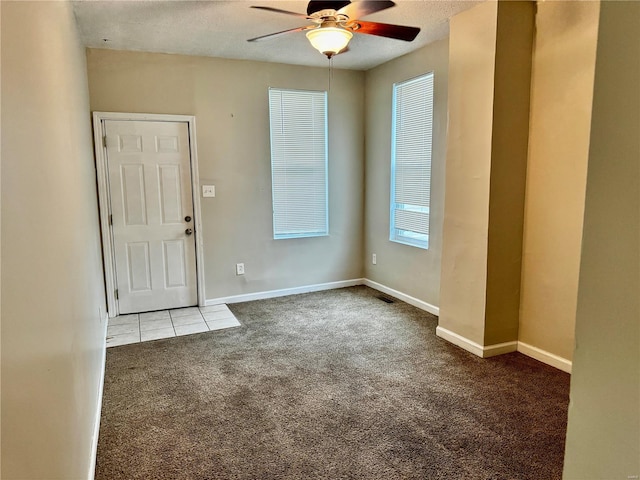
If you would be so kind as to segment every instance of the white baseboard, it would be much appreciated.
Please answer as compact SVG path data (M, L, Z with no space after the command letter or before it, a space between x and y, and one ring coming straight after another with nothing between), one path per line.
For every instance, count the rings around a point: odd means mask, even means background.
M483 346L464 337L442 327L438 326L436 329L436 335L482 358L486 358L516 351L517 349L518 342L514 341L491 345L487 346Z
M418 308L437 316L439 315L439 307L433 305L398 291L374 281L364 278L362 284L363 284L369 287L392 296Z
M511 341L507 342L485 346L483 348L483 358L488 358L494 356L500 355L517 351L518 341Z
M236 303L273 298L290 295L342 288L359 285L365 285L369 287L392 296L414 306L437 316L439 315L439 308L428 303L381 284L365 278L354 279L283 289L259 292L207 299L205 302L205 306L227 303Z
M273 298L291 295L314 292L341 288L365 284L363 278L355 279L340 281L297 287L244 294L208 299L205 302L205 306L221 304L237 303L258 300Z
M485 358L512 352L517 351L521 353L567 373L571 373L572 366L572 362L556 355L538 348L519 341L515 341L486 346L481 345L442 327L438 326L436 329L436 335L480 357Z
M439 317L439 307L433 305L369 279L365 278L348 280L274 290L207 299L204 304L207 306L212 305L244 302L335 289L359 285L364 285L396 298ZM519 341L514 341L485 346L481 345L442 327L438 326L436 330L436 335L482 358L486 358L516 351L520 352L537 360L571 374L572 362L556 355L538 348ZM97 432L99 428L99 418L98 416L95 438L95 446L97 450Z
M531 345L519 341L517 351L556 368L567 373L571 373L572 369L572 361L566 359Z
M479 344L472 341L460 335L446 329L440 326L437 326L436 331L436 336L442 338L447 341L468 351L479 357L483 357L483 347Z
M227 303L237 303L278 297L348 287L358 285L364 285L394 297L437 316L440 308L369 279L362 278L333 282L245 294L209 299L204 302L206 306ZM522 342L514 341L491 345L483 346L449 330L439 326L436 329L436 335L482 358L486 358L516 351L520 352L537 360L571 374L571 361Z
M101 368L96 409L96 415L94 421L94 426L91 443L91 454L88 475L88 480L94 480L95 476L95 472L100 425L102 404L106 365L106 347L107 329L109 317L108 313L105 314L104 328L102 334L103 341L102 350Z

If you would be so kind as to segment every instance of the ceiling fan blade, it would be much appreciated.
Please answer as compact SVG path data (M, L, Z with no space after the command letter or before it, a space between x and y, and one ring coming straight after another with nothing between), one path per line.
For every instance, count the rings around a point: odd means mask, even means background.
M249 42L259 41L273 38L282 35L289 33L297 32L315 28L317 28L313 25L304 26L292 29L286 30L265 35L253 38L246 40Z
M346 25L346 28L355 32L407 41L413 41L420 31L421 28L406 26L363 21L357 20Z
M339 9L338 13L346 15L353 20L359 19L367 15L393 7L396 4L392 1L382 0L363 0L353 2Z
M352 2L348 0L312 0L308 2L307 10L307 14L310 15L317 12L324 10L334 10L338 11Z
M307 18L307 15L301 13L293 12L276 8L272 7L260 6L252 6L249 8L264 10L277 13L281 13L294 16L305 18Z

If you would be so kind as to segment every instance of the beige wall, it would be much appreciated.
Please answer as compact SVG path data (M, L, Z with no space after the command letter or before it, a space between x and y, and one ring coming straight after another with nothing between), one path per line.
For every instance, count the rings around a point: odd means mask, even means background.
M486 2L453 17L450 24L449 55L449 115L442 258L439 326L483 345L485 316L489 197L493 116L493 101L497 20L497 2Z
M479 354L477 345L486 346L518 341L520 277L525 181L527 159L529 104L534 8L531 2L496 2L488 1L451 18L449 46L449 123L444 216L439 328L438 333L451 340L451 334L464 337L463 344Z
M529 129L531 64L535 7L532 2L503 2L498 3L498 19L497 23L492 143L489 203L486 304L484 345L493 345L518 340L523 225Z
M442 241L442 222L444 207L444 183L447 121L448 41L444 39L366 72L366 157L365 174L366 178L364 272L365 277L435 306L439 306L440 268ZM430 230L429 249L425 250L389 241L391 132L392 114L392 93L393 83L411 78L434 71L434 112ZM372 253L377 254L377 266L371 263Z
M84 50L80 45L70 4L55 2L3 2L1 31L2 95L2 307L2 441L2 479L87 479L91 468L94 425L99 416L98 406L105 333L103 284L85 58Z
M327 90L330 72L325 69L246 61L90 49L87 54L91 104L91 110L150 113L191 114L196 115L200 184L215 184L216 198L202 198L206 299L359 278L362 276L363 142L364 72L334 70L328 99L329 129L329 237L273 240L271 209L271 184L268 104L268 87L319 90ZM238 261L245 263L246 275L235 276L235 265Z
M449 120L443 250L442 259L440 316L438 333L451 339L451 333L464 338L463 344L471 347L469 341L484 347L517 341L518 334L525 181L527 160L531 59L534 17L534 5L529 2L486 2L451 19L450 35Z
M564 472L565 480L612 479L637 478L640 474L640 162L640 2L606 2L601 3L587 177L585 209L576 321L576 349L574 354Z
M575 322L585 189L598 24L599 1L583 2L538 2L532 84L529 156L527 183L520 321L520 341L569 360L573 357Z

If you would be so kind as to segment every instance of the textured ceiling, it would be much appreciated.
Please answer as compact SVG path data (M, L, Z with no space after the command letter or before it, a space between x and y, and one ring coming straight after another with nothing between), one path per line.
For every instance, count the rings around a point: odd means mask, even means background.
M185 0L167 1L149 0L127 1L110 0L106 1L82 0L74 2L74 10L84 43L88 47L208 56L326 67L328 60L311 46L302 31L259 42L246 42L249 38L306 25L307 19L249 8L252 5L264 5L306 14L307 1L241 0L211 1L191 1ZM421 27L421 32L412 43L356 33L349 46L349 51L334 57L334 68L365 70L417 49L448 34L448 18L475 5L479 1L435 0L395 0L397 6L365 17L365 20Z

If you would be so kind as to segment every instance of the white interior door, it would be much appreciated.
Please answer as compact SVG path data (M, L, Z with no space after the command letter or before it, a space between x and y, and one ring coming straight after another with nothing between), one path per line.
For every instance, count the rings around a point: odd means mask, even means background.
M123 314L197 305L197 287L192 193L191 182L188 124L183 122L137 121L121 121L105 120L108 174L112 221L112 230L119 313Z

